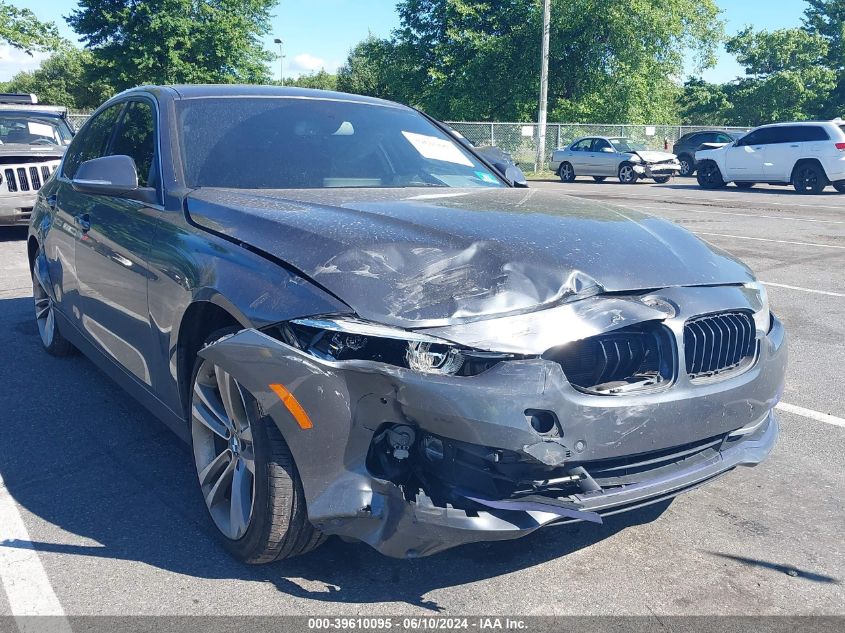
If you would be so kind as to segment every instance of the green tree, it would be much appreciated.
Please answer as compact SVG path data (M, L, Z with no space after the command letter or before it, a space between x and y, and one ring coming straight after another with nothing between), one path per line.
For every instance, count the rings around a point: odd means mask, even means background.
M441 119L532 120L536 117L540 59L541 2L534 0L405 0L399 3L400 26L387 41L371 38L355 48L339 74L339 85L351 91L390 97L419 106ZM714 0L665 0L657 4L648 0L553 0L550 66L550 114L551 118L609 122L676 122L675 101L681 90L673 79L682 72L685 57L693 57L701 68L714 62L713 43L720 41L722 30Z
M262 47L260 38L270 30L270 11L277 0L80 0L79 7L66 18L70 26L79 34L107 79L118 90L144 83L256 83L269 81L268 63L274 57Z
M284 83L287 86L325 90L337 90L337 75L328 73L324 70L320 70L319 72L303 75L295 79L286 79Z
M836 86L819 115L828 118L841 116L845 107L845 0L807 0L808 6L805 11L804 26L809 33L822 37L827 42L826 66L836 73Z
M732 124L730 117L731 104L729 94L730 86L726 85L710 83L698 78L691 78L685 82L683 90L678 99L678 105L681 116L681 123L691 125L728 125Z
M755 31L747 27L726 42L726 50L736 56L740 64L744 65L748 76L726 87L730 103L729 116L738 124L753 125L777 121L815 118L824 110L836 83L836 72L825 64L829 46L824 37L801 28L781 29L773 31Z
M40 21L30 9L16 7L6 2L0 1L0 43L6 43L31 55L35 51L55 50L61 42L55 23Z
M98 106L113 94L114 90L99 76L91 52L66 45L42 62L39 68L33 71L18 72L11 80L0 85L1 92L35 93L41 103L63 105L71 109L79 110L92 109Z

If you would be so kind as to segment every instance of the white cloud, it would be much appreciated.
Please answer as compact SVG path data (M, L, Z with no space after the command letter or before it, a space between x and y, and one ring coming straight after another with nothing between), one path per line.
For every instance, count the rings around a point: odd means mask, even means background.
M30 71L39 67L40 63L48 57L48 53L35 52L31 56L20 50L7 45L2 45L0 48L0 81L7 81L20 71Z
M335 63L331 63L322 58L313 55L309 53L296 54L292 59L287 60L285 71L286 76L300 76L304 74L309 74L325 70L331 73L336 71L338 65Z

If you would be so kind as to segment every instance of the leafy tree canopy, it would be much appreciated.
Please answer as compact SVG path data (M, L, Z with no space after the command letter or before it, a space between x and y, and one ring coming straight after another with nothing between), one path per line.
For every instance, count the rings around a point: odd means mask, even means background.
M60 45L61 41L55 24L39 21L31 10L27 8L18 8L6 2L0 1L0 42L22 50L31 55L35 51L54 50Z
M0 92L21 93L32 93L37 95L41 103L60 105L76 110L85 110L94 109L113 94L114 90L97 74L93 56L90 51L78 49L68 45L54 53L34 71L17 73L9 82L0 83Z
M112 85L118 90L145 83L261 83L269 80L268 62L274 57L262 47L260 38L270 30L270 11L277 0L80 0L79 7L66 18L69 25L79 34Z

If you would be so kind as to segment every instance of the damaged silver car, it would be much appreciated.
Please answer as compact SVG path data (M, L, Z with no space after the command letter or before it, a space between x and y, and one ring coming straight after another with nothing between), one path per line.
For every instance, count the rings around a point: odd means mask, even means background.
M575 140L568 146L554 151L549 167L565 183L573 182L578 176L592 176L595 181L600 182L611 176L618 177L621 184L635 184L639 179L650 178L660 185L668 182L672 176L678 175L681 171L681 164L675 155L667 152L649 150L645 144L623 137L586 137Z
M46 351L59 356L80 349L192 445L199 489L221 538L236 558L255 564L307 552L331 534L364 541L386 555L408 558L429 555L463 543L518 538L543 526L586 521L669 499L739 467L758 464L771 451L779 429L773 411L783 388L786 354L784 328L770 310L765 289L745 265L672 223L644 214L538 190L519 188L435 121L407 107L371 98L290 88L227 86L142 87L120 94L99 108L73 140L57 174L39 191L28 240L37 325Z

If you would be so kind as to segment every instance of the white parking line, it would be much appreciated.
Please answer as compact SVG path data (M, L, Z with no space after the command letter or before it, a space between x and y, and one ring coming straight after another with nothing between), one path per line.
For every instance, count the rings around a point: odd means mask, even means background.
M776 405L776 409L804 417L836 426L845 428L845 419L833 415L812 410L786 403L781 402Z
M707 232L702 232L694 231L694 233L698 235L715 236L737 239L749 240L787 244L807 246L845 250L845 246L841 245L832 245L785 240L780 240L746 236L741 236L726 234Z
M813 289L789 285L763 281L762 283L768 286L770 286L800 291L828 296L841 297L845 297L845 293Z
M21 516L14 501L0 476L0 535L3 539L0 543L0 580L5 591L13 615L21 619L17 621L19 629L23 632L39 627L42 631L48 623L23 619L27 616L62 616L50 620L49 627L50 633L70 633L71 629L62 607L51 586L37 552L34 548Z

